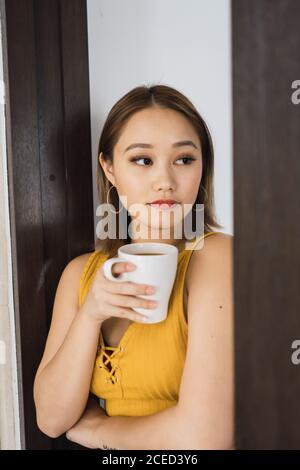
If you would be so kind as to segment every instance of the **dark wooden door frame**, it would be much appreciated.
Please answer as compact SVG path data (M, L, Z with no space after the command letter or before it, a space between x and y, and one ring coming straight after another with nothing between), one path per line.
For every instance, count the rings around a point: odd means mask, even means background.
M33 379L43 351L51 317L55 292L59 278L68 261L78 255L94 249L93 195L91 148L86 0L1 0L1 9L6 100L7 149L14 285L14 295L18 360L22 445L25 449L55 449L73 447L65 438L50 439L37 429L33 396Z
M293 0L232 0L234 171L234 218L235 236L234 259L235 297L236 416L236 441L238 449L299 449L300 383L300 367L291 363L292 341L300 338L300 299L299 290L300 268L300 187L299 183L300 169L299 147L300 143L300 106L294 105L291 100L293 80L300 79L300 36L299 32L300 2Z

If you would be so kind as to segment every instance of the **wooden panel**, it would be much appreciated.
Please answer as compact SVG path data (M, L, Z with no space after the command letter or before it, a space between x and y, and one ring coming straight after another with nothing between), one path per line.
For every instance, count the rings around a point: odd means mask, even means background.
M15 234L14 271L17 275L18 290L19 322L21 342L22 373L26 448L50 448L50 440L37 430L32 393L34 375L44 344L46 332L45 298L43 270L43 237L39 159L38 123L37 121L38 107L36 89L36 71L33 2L29 1L18 1L10 0L6 5L7 45L9 88L9 99L6 104L9 106L8 131L11 135L11 147L8 142L9 174L9 183L13 192L10 204L14 203L14 218L11 223L15 225Z
M39 109L38 120L41 187L42 222L45 233L44 242L44 276L47 313L47 328L50 324L52 311L51 306L62 267L66 264L69 258L68 247L68 228L69 224L65 153L64 146L64 108L61 69L61 54L59 5L58 1L44 0L35 2L35 14L37 77L37 86Z
M64 138L66 165L68 171L66 175L67 183L68 211L69 216L68 233L69 246L68 254L71 259L84 249L85 252L94 249L94 236L93 209L92 205L93 197L91 151L90 120L89 81L88 58L87 17L86 4L85 0L60 0L61 34L61 44L64 108Z
M33 379L43 351L51 317L55 292L60 275L68 261L78 255L94 248L91 150L86 5L85 0L10 0L1 2L1 10L6 16L5 21L7 40L6 80L7 94L9 176L11 189L10 200L12 219L12 228L15 233L14 246L16 312L20 338L19 351L21 356L26 449L66 448L69 444L65 439L51 440L37 429L33 397Z
M235 277L235 334L236 356L236 440L238 449L299 449L299 430L300 402L298 398L300 386L300 368L291 363L291 342L300 337L300 299L299 290L300 268L300 246L299 242L300 224L300 163L299 154L300 132L300 107L291 103L291 83L299 77L300 37L299 32L300 2L293 0L232 0L234 147L234 215L235 237L234 263Z

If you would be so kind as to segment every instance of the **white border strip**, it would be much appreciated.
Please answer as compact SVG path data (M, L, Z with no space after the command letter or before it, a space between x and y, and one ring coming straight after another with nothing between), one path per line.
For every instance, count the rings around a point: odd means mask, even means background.
M0 139L0 181L1 195L3 195L0 200L0 275L0 337L2 354L0 360L0 450L8 450L21 449L21 439L19 405L17 360L16 341L16 332L14 310L11 243L8 181L6 135L5 108L5 88L3 80L3 65L1 21L0 24Z

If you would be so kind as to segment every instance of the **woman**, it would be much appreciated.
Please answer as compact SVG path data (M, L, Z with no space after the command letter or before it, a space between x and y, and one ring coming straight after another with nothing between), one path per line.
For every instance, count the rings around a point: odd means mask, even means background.
M112 202L116 215L120 212L120 198L133 228L127 238L109 238L102 240L94 252L82 255L69 262L62 274L56 292L51 325L44 353L35 378L34 391L38 426L47 435L55 437L66 432L67 438L89 448L142 449L232 449L234 429L232 261L232 236L212 230L221 227L215 220L213 189L213 146L207 126L192 103L178 91L166 85L136 87L120 99L112 108L103 127L98 150L98 188L101 202ZM119 245L143 241L173 244L179 249L178 266L165 321L147 326L142 321L142 316L134 311L133 307L154 308L150 301L136 296L149 293L146 285L127 282L119 283L105 279L101 267L105 260L116 255ZM191 249L187 249L185 235L181 239L175 238L175 227L184 222L186 213L182 208L190 207L194 222L198 205L204 203L204 235L196 236ZM152 204L156 200L176 200L172 219L167 220L167 212ZM116 275L136 267L125 262L115 264L112 273ZM137 214L130 211L135 203L142 204L144 210ZM151 217L159 212L160 217Z

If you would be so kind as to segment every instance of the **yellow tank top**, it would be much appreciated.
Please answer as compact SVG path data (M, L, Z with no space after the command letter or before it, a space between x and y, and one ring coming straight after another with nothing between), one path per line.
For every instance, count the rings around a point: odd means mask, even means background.
M117 347L108 347L104 342L102 332L100 332L99 344L92 377L90 391L100 398L100 404L109 416L143 416L153 414L169 407L176 405L179 397L179 389L186 355L188 328L184 313L184 305L183 300L185 275L191 255L195 246L201 239L218 232L210 232L195 239L188 249L179 252L177 271L169 302L167 318L162 322L154 324L144 324L137 322L132 322L126 330ZM89 289L96 272L108 257L104 252L94 251L88 259L80 279L79 296L79 306L81 306Z

